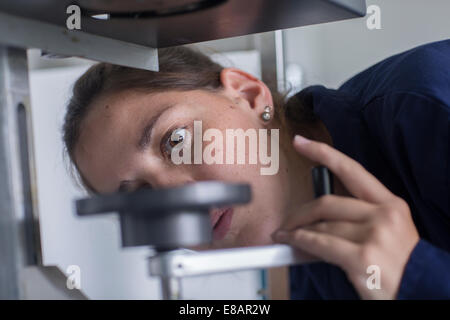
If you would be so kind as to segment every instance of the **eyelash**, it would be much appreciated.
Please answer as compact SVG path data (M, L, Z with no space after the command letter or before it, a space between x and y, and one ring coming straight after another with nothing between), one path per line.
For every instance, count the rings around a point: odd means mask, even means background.
M170 152L167 151L165 147L166 147L166 143L170 141L170 138L172 134L175 130L179 130L182 129L187 130L187 126L173 126L166 132L161 140L160 145L161 152L163 156L169 158L170 160ZM132 188L127 184L123 184L119 187L118 192L122 192L126 193L140 190L141 189L153 189L153 188L150 184L146 183L142 184L136 188ZM182 141L185 142L185 140Z
M174 126L167 130L167 131L164 135L160 143L160 147L162 155L170 159L170 154L171 153L166 150L165 149L166 143L170 141L170 138L172 134L175 130L179 130L182 129L187 130L187 126ZM147 183L143 183L145 184L142 184L136 188L131 188L125 184L120 186L119 188L119 192L123 192L125 193L137 191L141 189L145 189L147 188L152 189L151 185ZM183 142L185 141L184 139Z

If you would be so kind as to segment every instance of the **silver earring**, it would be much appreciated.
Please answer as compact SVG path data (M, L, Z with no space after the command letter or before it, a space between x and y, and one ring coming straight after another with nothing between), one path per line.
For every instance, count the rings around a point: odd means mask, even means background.
M268 121L271 119L271 113L270 115L271 108L270 106L266 106L263 113L261 115L262 119L267 122Z

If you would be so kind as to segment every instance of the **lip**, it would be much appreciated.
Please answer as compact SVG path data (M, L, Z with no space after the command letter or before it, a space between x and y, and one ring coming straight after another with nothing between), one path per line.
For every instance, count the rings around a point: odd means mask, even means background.
M211 221L213 229L213 240L216 241L223 239L231 227L231 223L233 214L233 209L230 207L226 208L213 210L212 214Z

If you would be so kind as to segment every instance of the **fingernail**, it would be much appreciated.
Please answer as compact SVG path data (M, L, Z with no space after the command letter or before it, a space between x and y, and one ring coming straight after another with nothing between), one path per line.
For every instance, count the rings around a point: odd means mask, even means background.
M295 135L294 139L294 143L301 145L303 145L311 142L312 141L300 135Z
M283 242L288 240L289 234L287 231L281 230L274 233L273 238L274 240L279 242Z

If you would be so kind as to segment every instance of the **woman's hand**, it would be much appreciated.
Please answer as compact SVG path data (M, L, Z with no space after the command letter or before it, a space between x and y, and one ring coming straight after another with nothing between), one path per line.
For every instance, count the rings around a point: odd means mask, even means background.
M397 294L405 266L413 249L419 240L419 236L412 219L409 207L404 200L394 195L356 161L326 144L309 140L297 135L294 141L294 148L302 155L329 168L355 198L332 195L325 195L302 206L295 214L288 217L273 236L275 241L289 244L324 261L337 265L343 269L362 299L395 299ZM369 289L367 281L373 272L367 269L372 265L379 267L381 289Z

